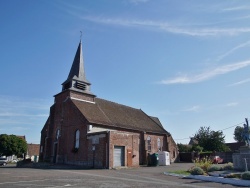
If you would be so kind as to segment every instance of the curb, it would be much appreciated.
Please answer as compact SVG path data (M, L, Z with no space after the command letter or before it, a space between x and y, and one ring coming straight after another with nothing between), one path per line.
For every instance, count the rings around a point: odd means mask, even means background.
M193 179L205 181L212 182L220 183L229 184L237 186L241 186L250 187L250 181L248 180L241 180L233 178L214 177L210 176L198 175L190 175L188 176L184 175L180 175L172 173L164 172L165 175L167 175L179 177Z

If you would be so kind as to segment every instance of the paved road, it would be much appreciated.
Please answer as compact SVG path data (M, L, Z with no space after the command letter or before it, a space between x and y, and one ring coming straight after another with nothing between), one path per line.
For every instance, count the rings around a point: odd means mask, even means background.
M16 168L13 166L4 167L0 167L0 187L3 188L17 187L18 188L28 188L39 187L43 188L48 187L48 188L69 187L77 187L104 188L114 188L119 187L123 188L134 187L141 187L145 188L150 187L150 188L154 187L177 188L177 187L192 188L211 188L216 187L231 188L236 186L224 184L209 182L205 182L197 180L189 179L185 179L178 177L168 176L163 174L163 172L173 170L184 169L188 169L192 164L184 163L186 164L175 164L177 163L164 167L144 167L128 169L112 170L88 170L67 168L61 169L45 169L23 168Z

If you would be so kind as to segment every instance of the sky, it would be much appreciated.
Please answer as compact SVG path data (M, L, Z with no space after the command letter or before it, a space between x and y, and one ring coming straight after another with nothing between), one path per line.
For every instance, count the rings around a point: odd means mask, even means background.
M243 126L245 118L249 118L250 100L250 0L244 0L202 0L69 0L45 0L41 1L25 0L0 0L0 7L0 134L6 134L25 135L27 142L36 144L40 143L40 133L49 115L49 111L55 95L61 92L62 84L68 76L80 39L82 40L85 69L87 79L91 82L91 90L97 97L140 109L149 115L158 117L166 130L170 132L176 143L187 144L192 136L202 127L209 127L215 131L223 131L225 142L234 142L233 135L236 126Z

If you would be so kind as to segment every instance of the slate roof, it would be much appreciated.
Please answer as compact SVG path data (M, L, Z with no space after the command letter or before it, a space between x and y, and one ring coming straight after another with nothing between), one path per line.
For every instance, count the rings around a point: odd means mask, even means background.
M88 83L89 83L86 78L85 73L84 66L84 62L82 52L82 45L81 40L80 42L77 49L72 66L69 74L67 79L64 83L74 78L81 81Z
M116 128L122 128L126 129L150 132L157 133L169 134L162 126L158 118L149 116L144 112L140 109L138 109L123 105L102 99L98 98L95 98L95 103L91 103L72 99L72 101L75 105L88 121L92 124L99 124L109 126Z

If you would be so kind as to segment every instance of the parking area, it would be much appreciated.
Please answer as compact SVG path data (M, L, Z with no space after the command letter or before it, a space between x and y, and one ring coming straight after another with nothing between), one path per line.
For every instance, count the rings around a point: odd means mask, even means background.
M235 186L224 184L209 182L204 182L199 180L187 179L176 177L164 175L163 172L177 170L189 169L193 165L190 163L175 163L168 166L148 167L132 168L128 169L108 170L100 170L92 169L90 170L78 169L67 166L55 166L51 168L47 169L23 168L17 168L14 166L9 165L5 167L0 167L0 187L48 187L96 187L104 188L121 187L167 187L171 188L178 187L191 187L195 188L220 187L226 187L230 188Z

